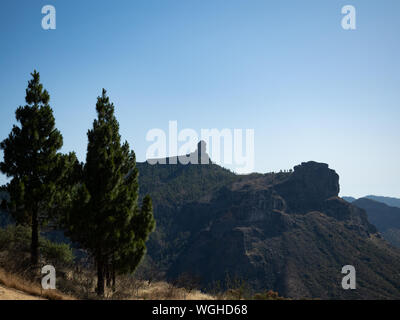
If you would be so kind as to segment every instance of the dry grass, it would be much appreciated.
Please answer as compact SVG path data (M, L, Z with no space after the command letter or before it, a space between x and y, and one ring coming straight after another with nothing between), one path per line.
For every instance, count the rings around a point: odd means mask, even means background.
M139 280L128 276L122 276L117 279L117 290L114 294L110 294L107 298L111 299L126 300L214 300L215 297L204 293L199 290L195 289L180 288L164 281L153 282L149 283L148 281Z
M180 288L176 287L171 284L164 282L156 282L141 288L138 293L138 299L149 300L214 300L215 298L198 290L188 290L184 288Z
M14 289L31 296L40 298L52 300L99 299L95 293L95 286L96 280L94 274L77 273L71 272L72 276L66 277L69 279L63 279L63 277L57 279L58 286L63 292L56 290L43 290L40 284L35 283L20 275L8 272L0 267L0 284L6 288L10 289ZM163 281L149 283L148 281L139 280L129 276L121 276L117 278L117 291L113 293L111 290L106 288L105 297L102 299L123 300L214 300L214 297L195 289L180 288Z
M74 300L74 298L70 296L64 294L56 290L42 290L41 286L28 280L26 280L19 276L8 272L3 269L0 269L0 284L4 285L5 287L18 290L30 295L46 299L53 300Z
M238 300L247 299L237 290L232 289L212 295L204 293L197 289L190 289L171 284L163 281L151 282L137 279L131 276L118 276L116 286L117 290L113 293L111 289L106 288L105 296L101 299L118 300L227 300ZM34 300L36 298L54 300L71 300L80 299L85 300L100 299L95 293L95 275L90 272L85 273L81 272L76 273L71 272L67 279L59 278L60 283L62 292L58 290L43 290L40 285L24 278L24 277L6 271L0 267L0 285L4 286L4 289L11 289L18 290L20 294L30 295ZM261 300L277 300L281 299L277 293L270 291L260 294L256 294L252 299ZM15 299L19 299L17 294ZM29 299L29 295L25 298Z

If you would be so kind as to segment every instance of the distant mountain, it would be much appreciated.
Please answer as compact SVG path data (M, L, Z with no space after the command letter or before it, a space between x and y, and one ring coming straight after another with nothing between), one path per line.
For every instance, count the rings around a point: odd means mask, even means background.
M342 196L342 199L350 203L352 203L356 200L357 200L356 198L348 196L344 196L343 198Z
M362 198L353 202L353 206L354 205L367 211L368 218L371 223L376 226L378 230L383 234L384 238L395 246L400 247L400 208L394 207L389 206L384 203L369 199L370 198Z
M358 199L363 199L365 198L373 200L379 202L383 203L389 206L396 207L400 208L400 199L391 197L377 196L373 195L369 195ZM352 203L357 200L356 198L349 196L344 196L341 198L350 203Z
M396 207L400 208L400 199L391 197L378 196L372 195L370 195L365 197L366 198L380 202L385 204L389 206Z
M327 164L308 162L295 167L294 172L242 175L237 175L217 165L151 165L147 163L138 163L141 194L150 193L153 199L157 228L151 237L148 246L148 258L157 262L169 278L174 278L185 272L200 277L204 287L209 287L217 281L223 281L227 275L243 279L256 291L271 289L278 292L283 296L295 298L348 299L375 299L400 298L400 277L396 276L400 269L400 250L392 247L379 236L375 227L369 223L365 211L339 198L339 176ZM344 291L341 286L342 275L341 270L344 265L354 265L357 271L357 290Z
M369 195L365 197L358 199L351 197L341 197L346 201L363 209L366 210L369 221L376 226L379 232L381 232L385 239L393 245L400 248L400 199L391 197Z

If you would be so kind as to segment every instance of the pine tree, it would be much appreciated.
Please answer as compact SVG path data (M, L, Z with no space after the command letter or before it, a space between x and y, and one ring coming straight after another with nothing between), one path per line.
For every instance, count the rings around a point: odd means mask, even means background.
M112 268L113 279L116 273L133 272L139 263L145 252L145 242L149 234L154 228L154 219L152 213L151 200L147 197L141 210L138 206L138 173L134 151L129 150L128 142L121 144L121 138L119 132L119 125L114 114L114 106L109 100L104 89L101 96L97 100L96 109L98 117L94 121L92 129L88 131L88 143L86 161L83 170L79 193L74 205L67 219L67 225L70 237L78 242L92 254L97 266L97 294L104 295L105 277Z
M31 263L34 268L38 266L39 258L39 233L40 225L46 222L57 209L58 200L66 197L66 189L59 188L66 185L71 168L75 166L77 162L75 154L63 155L57 152L63 145L62 135L55 127L55 121L52 110L49 105L50 95L42 86L39 73L35 71L31 74L32 78L28 83L25 100L27 104L16 109L16 119L21 126L14 125L7 139L1 142L0 147L4 152L4 160L0 164L0 171L13 179L5 186L10 195L10 209L11 213L18 224L27 224L31 226L32 233L31 238Z

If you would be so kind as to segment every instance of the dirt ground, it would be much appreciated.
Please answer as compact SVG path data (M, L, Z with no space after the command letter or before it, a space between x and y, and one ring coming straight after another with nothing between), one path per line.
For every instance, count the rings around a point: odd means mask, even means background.
M34 296L30 295L20 291L14 289L10 289L0 285L0 300L42 300L44 299Z

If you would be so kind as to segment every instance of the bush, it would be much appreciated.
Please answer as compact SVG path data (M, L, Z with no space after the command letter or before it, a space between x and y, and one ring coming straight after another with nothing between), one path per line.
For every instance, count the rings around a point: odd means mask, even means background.
M265 293L257 293L253 296L253 300L281 300L283 299L281 296L280 298L278 293L271 290L268 291L263 292Z
M13 264L14 267L21 268L27 267L29 259L31 240L31 230L29 227L20 225L16 226L14 225L10 225L5 228L0 228L0 251L8 253L3 265L5 263ZM73 262L74 258L72 250L68 244L56 243L52 242L44 237L40 236L39 240L41 257L45 264L51 264L57 267L63 267Z
M29 252L30 248L30 244L31 238L30 228L23 226L16 226L10 225L5 228L0 228L0 251L12 251Z
M229 300L239 300L248 299L250 298L252 294L252 290L250 284L245 280L236 276L235 275L232 279L228 273L226 276L225 282L225 286L227 289L225 293L226 298Z
M50 240L45 239L41 238L40 245L41 253L45 261L50 264L57 265L67 265L73 262L74 256L72 250L68 244L51 242Z

